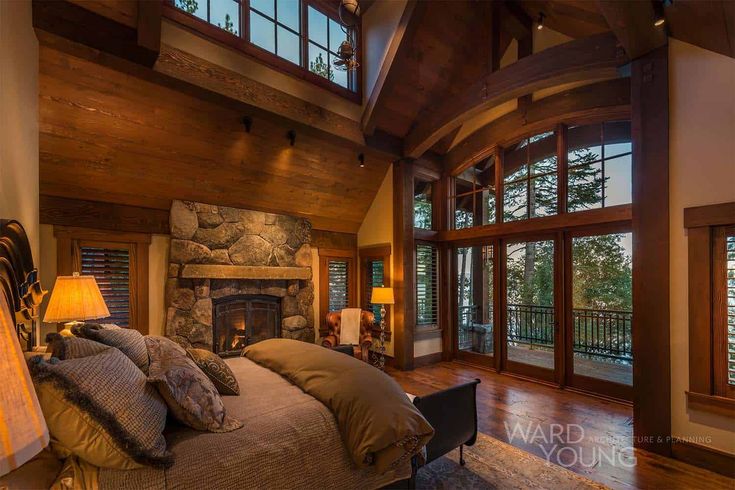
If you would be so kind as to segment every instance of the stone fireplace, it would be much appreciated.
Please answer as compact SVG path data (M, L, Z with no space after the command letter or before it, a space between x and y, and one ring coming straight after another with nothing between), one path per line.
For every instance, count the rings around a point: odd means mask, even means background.
M170 215L171 243L166 294L167 316L165 334L183 345L204 348L226 355L240 350L242 346L272 337L282 337L314 342L314 289L311 266L311 225L307 219L184 201L173 201Z

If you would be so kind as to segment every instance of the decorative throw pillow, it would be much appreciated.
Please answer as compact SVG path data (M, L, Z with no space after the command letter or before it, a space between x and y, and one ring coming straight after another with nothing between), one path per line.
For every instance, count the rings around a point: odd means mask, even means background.
M84 323L83 325L76 327L72 330L75 336L96 341L109 346L118 348L134 362L144 373L148 374L148 369L149 361L147 348L142 334L136 330L114 326Z
M187 355L183 348L168 338L155 336L146 336L145 341L148 347L150 361L148 381L155 384L175 418L186 425L198 430L214 432L228 432L242 427L242 422L228 415L217 389L208 378Z
M112 347L92 340L71 336L63 336L57 333L51 333L46 336L47 348L47 352L53 357L64 360L86 357L97 354Z
M240 391L238 383L233 373L229 367L220 356L210 351L203 349L190 348L186 350L187 354L194 362L207 376L212 382L220 394L225 395L239 395Z
M162 433L165 426L167 413L166 404L154 387L147 383L146 376L118 349L108 348L94 355L62 361L53 358L47 362L39 355L29 360L29 366L38 397L56 452L62 455L73 454L95 466L116 469L133 469L145 466L168 467L173 463L173 457L166 449L166 441Z

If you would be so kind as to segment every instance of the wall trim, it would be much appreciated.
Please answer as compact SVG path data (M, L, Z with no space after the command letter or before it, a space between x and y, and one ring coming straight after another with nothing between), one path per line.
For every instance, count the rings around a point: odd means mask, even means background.
M427 366L438 363L442 361L442 352L440 351L434 353L421 356L414 358L414 368L419 368Z
M675 438L672 445L672 451L674 458L683 462L712 471L730 478L735 478L735 455L713 448Z

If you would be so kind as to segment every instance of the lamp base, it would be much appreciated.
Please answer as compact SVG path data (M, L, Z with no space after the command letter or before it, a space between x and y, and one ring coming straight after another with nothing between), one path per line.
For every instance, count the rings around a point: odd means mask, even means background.
M83 324L85 322L76 321L72 321L64 324L64 329L63 329L59 332L58 333L63 336L69 337L74 336L74 335L71 330L74 326Z

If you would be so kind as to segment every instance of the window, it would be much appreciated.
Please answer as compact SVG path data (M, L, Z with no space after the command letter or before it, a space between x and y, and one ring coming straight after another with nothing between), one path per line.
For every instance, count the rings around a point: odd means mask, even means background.
M423 327L434 327L438 325L438 250L435 245L427 244L416 244L416 326L420 328Z
M320 317L322 326L325 326L326 315L330 312L338 312L345 308L356 306L355 275L355 261L354 252L347 250L337 250L319 249L320 262L319 281Z
M503 159L504 185L503 210L503 221L507 222L557 214L557 141L555 132L547 132L523 140L519 143L505 150Z
M630 125L630 121L623 121L572 127L568 129L567 141L568 187L567 208L569 212L632 203L631 176L632 149Z
M289 71L293 68L309 74L311 81L328 80L328 85L336 85L352 94L358 93L358 81L357 70L346 71L339 66L337 54L342 41L360 39L355 28L341 24L337 10L332 11L323 3L312 0L170 0L174 7L171 17L219 40L233 44L247 52L268 62L284 60L290 63L276 63L276 67ZM257 50L263 50L274 55L269 59ZM204 22L219 29L210 29ZM189 15L180 15L182 11Z
M148 334L149 324L148 289L148 250L150 242L150 234L128 233L55 226L54 234L57 239L57 274L62 275L72 275L73 271L85 275L94 275L111 316L100 320L106 323L114 323L122 327L135 329L144 334Z
M495 306L494 265L495 245L458 247L455 252L455 258L457 266L457 278L458 350L491 356L494 352L494 312Z
M496 223L496 199L495 176L495 157L490 157L466 170L454 179L454 191L450 198L454 211L454 229L460 229L487 224Z
M391 285L390 278L390 265L391 245L381 245L372 247L360 248L359 253L361 268L361 290L360 297L361 309L374 312L376 325L380 324L381 317L380 313L381 309L380 305L371 304L372 292L373 287L388 287ZM391 305L385 305L386 311L386 330L389 330L388 313Z
M687 396L689 406L698 409L728 415L735 409L735 202L684 209L684 224L687 229L688 246L689 326L689 389Z
M416 179L414 185L414 227L422 229L431 230L433 225L432 183Z

